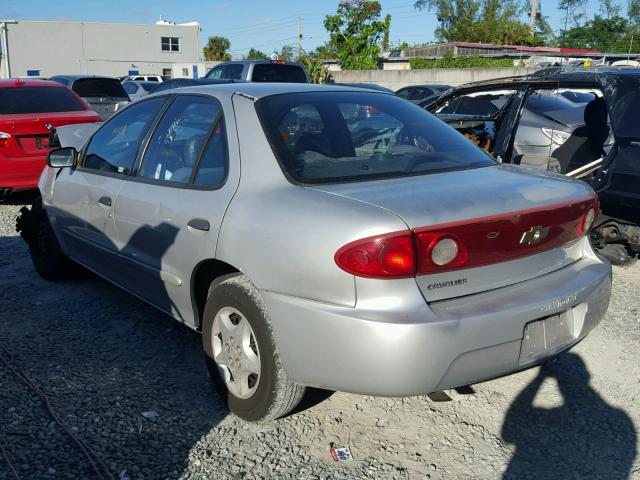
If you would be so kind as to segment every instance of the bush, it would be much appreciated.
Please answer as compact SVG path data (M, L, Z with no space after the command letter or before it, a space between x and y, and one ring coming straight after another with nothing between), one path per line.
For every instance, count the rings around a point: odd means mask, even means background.
M419 57L411 57L409 61L412 69L456 68L496 68L513 67L514 63L512 59L506 58L491 58L481 57L477 55L455 57L448 51L444 56L436 60L435 59Z

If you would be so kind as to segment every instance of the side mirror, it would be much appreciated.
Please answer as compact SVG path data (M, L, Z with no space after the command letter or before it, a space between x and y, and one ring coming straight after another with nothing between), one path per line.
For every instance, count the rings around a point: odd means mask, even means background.
M50 151L47 157L47 164L51 167L56 168L75 167L78 155L78 153L75 148L71 147L65 147Z

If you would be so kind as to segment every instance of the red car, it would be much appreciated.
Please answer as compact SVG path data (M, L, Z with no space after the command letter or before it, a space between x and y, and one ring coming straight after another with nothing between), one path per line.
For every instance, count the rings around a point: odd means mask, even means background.
M100 122L100 118L95 112L91 111L87 104L73 92L57 82L37 80L10 79L0 81L0 195L14 191L36 189L40 174L45 165L47 153L51 150L49 143L50 128L72 124Z

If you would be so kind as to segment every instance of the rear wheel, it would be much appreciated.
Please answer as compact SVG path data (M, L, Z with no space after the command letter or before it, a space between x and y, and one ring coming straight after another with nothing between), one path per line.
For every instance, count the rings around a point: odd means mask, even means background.
M28 245L34 267L41 276L47 280L54 281L66 280L74 276L78 270L77 264L64 255L49 221L48 215L42 205L42 200L39 198L34 201L31 210L23 207L17 220L16 228Z
M243 420L254 421L272 420L285 415L297 406L305 392L305 387L296 384L288 378L282 367L269 316L259 291L242 275L236 275L212 286L209 292L203 319L203 344L207 366L216 389L231 411Z

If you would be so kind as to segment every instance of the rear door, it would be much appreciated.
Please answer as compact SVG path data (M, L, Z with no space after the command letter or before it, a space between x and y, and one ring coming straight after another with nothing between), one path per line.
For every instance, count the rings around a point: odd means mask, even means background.
M115 206L115 217L118 234L118 247L125 262L123 285L159 308L186 323L194 325L190 284L192 272L200 261L214 257L218 235L224 213L237 187L239 178L239 162L236 136L226 134L236 130L231 115L224 115L222 104L212 96L178 95L166 111L149 139L144 156L133 177L124 182Z
M117 281L122 275L119 259L114 218L115 202L125 179L130 175L142 142L154 119L166 101L166 97L156 97L133 105L106 123L93 135L80 159L79 167L73 169L67 168L60 171L53 190L51 215L56 230L67 254L81 263L112 280Z

